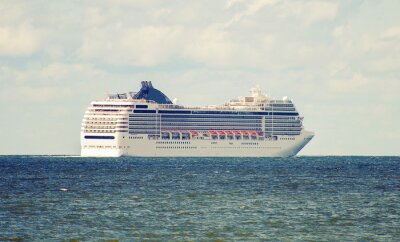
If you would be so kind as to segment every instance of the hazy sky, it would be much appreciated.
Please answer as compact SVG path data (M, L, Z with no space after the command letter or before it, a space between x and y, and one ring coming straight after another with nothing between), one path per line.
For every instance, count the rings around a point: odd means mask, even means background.
M84 111L92 100L104 98L107 93L137 91L141 80L151 80L154 86L184 105L197 105L218 104L235 97L246 95L249 88L256 84L274 97L290 96L303 116L306 129L314 131L316 136L299 155L400 155L400 1L351 0L335 1L287 0L248 0L156 1L148 0L72 1L32 1L0 0L0 103L2 108L0 118L0 154L80 154L79 132Z

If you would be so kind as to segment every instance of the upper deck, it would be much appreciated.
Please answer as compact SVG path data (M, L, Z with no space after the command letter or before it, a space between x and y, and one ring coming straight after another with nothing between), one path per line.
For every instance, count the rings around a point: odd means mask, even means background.
M293 102L286 97L281 100L271 99L260 90L259 86L251 88L249 96L240 97L237 99L233 99L221 105L193 106L184 106L175 104L163 93L152 86L151 82L142 82L142 88L138 93L130 92L122 94L116 94L108 95L106 99L92 102L92 106L103 107L129 107L134 108L138 105L147 105L147 108L152 109L172 109L195 110L227 110L250 111L272 111L276 110L287 111L296 111Z

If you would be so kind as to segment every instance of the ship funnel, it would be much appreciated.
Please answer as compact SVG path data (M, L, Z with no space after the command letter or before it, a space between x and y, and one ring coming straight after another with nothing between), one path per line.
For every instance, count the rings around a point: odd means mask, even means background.
M153 101L160 104L173 104L169 98L163 93L157 89L153 87L151 81L143 81L141 82L142 86L138 93L136 93L133 97L133 99L144 99L149 101Z
M144 88L148 89L149 88L153 88L151 81L142 81L141 84L142 84L142 88Z

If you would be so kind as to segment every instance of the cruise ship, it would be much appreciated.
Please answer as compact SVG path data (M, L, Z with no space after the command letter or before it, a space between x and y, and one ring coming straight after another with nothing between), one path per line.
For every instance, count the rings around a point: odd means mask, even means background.
M153 87L152 82L142 81L140 91L109 95L104 100L91 102L91 103L84 115L81 128L81 156L88 157L116 157L127 156L150 157L286 157L295 156L313 137L315 133L305 130L302 123L304 118L299 114L293 102L286 97L279 100L269 98L257 87L250 89L250 95L231 100L221 105L198 107L186 107L172 102L164 93Z

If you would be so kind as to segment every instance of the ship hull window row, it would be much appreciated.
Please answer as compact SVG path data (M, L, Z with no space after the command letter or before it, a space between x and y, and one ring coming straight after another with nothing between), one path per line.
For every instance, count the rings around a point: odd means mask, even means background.
M86 139L113 139L116 137L112 136L90 136L88 135L83 137Z

